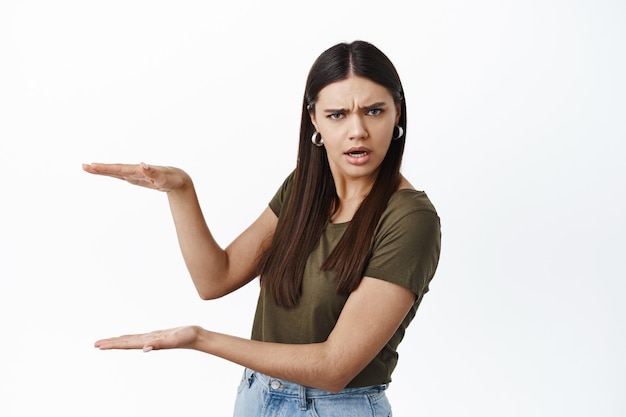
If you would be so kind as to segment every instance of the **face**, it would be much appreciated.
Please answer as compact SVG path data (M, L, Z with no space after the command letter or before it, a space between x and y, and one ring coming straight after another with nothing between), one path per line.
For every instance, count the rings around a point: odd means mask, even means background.
M327 85L319 93L311 119L317 130L322 136L332 174L335 179L342 178L346 180L362 179L373 181L391 143L394 127L398 122L400 115L400 105L395 104L391 93L384 87L368 79L356 76Z

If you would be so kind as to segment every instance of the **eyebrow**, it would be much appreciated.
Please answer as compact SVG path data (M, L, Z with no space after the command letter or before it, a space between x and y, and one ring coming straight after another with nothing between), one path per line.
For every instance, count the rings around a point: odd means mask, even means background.
M377 102L370 105L365 106L360 108L362 110L369 110L384 107L388 104L385 102ZM347 112L347 109L325 109L324 112L330 114L340 113L344 113Z

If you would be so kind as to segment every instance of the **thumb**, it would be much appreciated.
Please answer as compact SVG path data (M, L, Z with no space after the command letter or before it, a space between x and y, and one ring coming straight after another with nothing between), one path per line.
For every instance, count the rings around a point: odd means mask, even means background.
M143 178L140 180L146 183L152 184L150 188L155 188L160 190L160 184L156 184L163 181L162 174L159 173L159 170L156 169L144 162L141 162L139 165Z
M149 176L154 173L154 171L147 163L143 162L142 162L139 164L142 171L145 175Z

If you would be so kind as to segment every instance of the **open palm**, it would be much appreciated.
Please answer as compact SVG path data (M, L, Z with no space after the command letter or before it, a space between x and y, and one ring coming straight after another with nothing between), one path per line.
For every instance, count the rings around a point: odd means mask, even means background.
M192 348L198 337L201 328L197 326L186 326L171 329L154 331L149 333L127 335L99 340L94 345L101 350L120 349L141 349L145 351L165 349L184 348Z

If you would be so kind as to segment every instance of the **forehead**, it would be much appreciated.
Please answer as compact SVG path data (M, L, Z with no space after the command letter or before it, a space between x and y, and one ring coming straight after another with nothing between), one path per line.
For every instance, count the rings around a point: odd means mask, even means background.
M383 86L363 77L355 76L351 76L346 79L334 82L324 87L318 94L318 105L334 105L350 103L355 103L365 105L375 102L384 102L393 103L393 98L390 92Z

